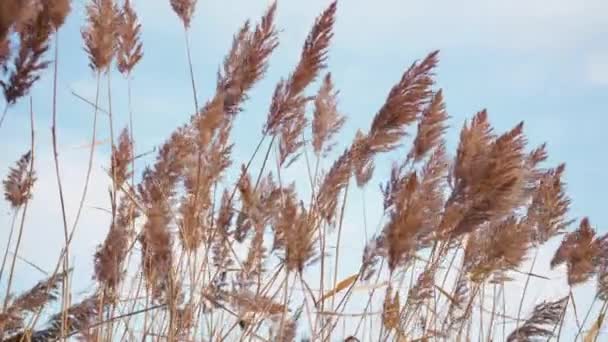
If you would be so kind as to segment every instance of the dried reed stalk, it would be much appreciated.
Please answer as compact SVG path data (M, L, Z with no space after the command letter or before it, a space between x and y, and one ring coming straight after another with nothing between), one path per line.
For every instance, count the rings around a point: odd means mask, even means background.
M530 317L522 326L509 334L507 341L511 342L520 341L530 341L537 338L549 338L553 337L553 327L558 324L562 317L562 314L565 309L568 301L568 297L566 297L553 302L547 302L537 305Z

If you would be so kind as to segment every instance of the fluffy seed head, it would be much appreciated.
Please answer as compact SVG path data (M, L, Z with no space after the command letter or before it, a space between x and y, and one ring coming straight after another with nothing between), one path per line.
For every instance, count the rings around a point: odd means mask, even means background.
M30 171L30 165L32 156L30 150L17 161L16 166L11 168L7 178L3 181L5 198L13 208L18 208L25 204L31 197L32 195L31 191L36 179L34 171Z

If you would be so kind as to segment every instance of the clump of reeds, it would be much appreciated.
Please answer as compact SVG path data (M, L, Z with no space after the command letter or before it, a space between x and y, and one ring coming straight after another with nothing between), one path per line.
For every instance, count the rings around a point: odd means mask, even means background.
M572 232L564 175L565 165L547 166L547 145L529 148L523 121L505 132L497 132L491 125L489 112L483 108L461 126L456 151L450 151L446 136L451 119L443 90L436 87L435 73L440 51L433 51L410 65L395 82L366 130L358 130L347 144L341 139L347 116L340 107L338 84L328 70L330 50L339 12L337 1L332 1L313 22L292 72L275 85L258 146L249 161L236 160L232 150L241 143L231 135L253 87L263 78L279 42L275 19L278 4L272 2L256 25L247 20L237 32L217 74L215 93L199 108L188 37L197 1L171 0L170 4L184 26L195 109L158 149L154 161L138 173L130 83L134 69L143 57L140 21L131 1L93 0L86 7L86 24L81 32L90 67L98 76L95 115L99 110L99 79L104 73L108 79L111 154L107 168L110 224L106 237L93 252L95 292L72 305L67 264L69 245L86 197L96 137L96 114L88 170L76 222L70 232L65 226L65 244L55 270L33 288L13 298L7 290L0 318L0 334L8 341L40 341L66 339L76 335L85 340L143 339L156 338L170 341L252 339L279 341L334 340L341 328L345 341L382 340L405 341L495 339L522 341L562 336L567 312L573 311L580 335L587 326L586 341L598 336L608 305L608 241L585 217ZM48 64L45 55L51 40L70 11L70 1L5 1L0 4L0 81L8 107L27 94ZM339 268L356 264L341 254L341 235L358 233L360 227L345 224L346 207L353 201L353 191L365 191L374 178L381 178L382 213L378 231L366 242L357 272L338 282ZM564 237L549 266L565 265L570 295L536 305L527 319L519 319L531 277L542 278L534 269L539 249L563 233ZM15 213L22 212L21 231L35 180L31 151L21 157L3 182L5 198ZM114 67L128 80L129 124L114 141L109 76ZM572 287L597 279L597 299L604 302L594 323L580 322ZM518 274L526 278L516 312L506 306L505 293ZM379 156L393 152L400 156L383 176ZM288 179L286 170L294 164L308 172L304 180ZM271 138L258 170L253 161L266 138ZM61 295L61 309L51 316L47 314ZM5 251L0 280L11 244L12 232ZM240 168L235 180L229 177L231 168ZM348 314L346 308L356 307L363 311Z

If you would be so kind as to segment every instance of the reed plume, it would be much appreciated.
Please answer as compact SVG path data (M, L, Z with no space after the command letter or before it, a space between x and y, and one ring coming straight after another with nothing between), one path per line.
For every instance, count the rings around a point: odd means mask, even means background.
M568 302L568 297L566 297L553 302L545 302L536 306L529 319L527 319L523 325L514 331L507 337L507 341L511 342L522 341L530 341L542 338L549 338L554 336L553 327L557 325L562 318L562 314L565 309Z
M399 313L401 308L400 303L399 295L399 291L396 291L393 296L393 290L391 286L389 286L386 291L385 298L383 303L382 318L382 322L383 326L389 330L396 329L399 327L400 322Z
M178 16L182 22L185 28L189 28L191 23L192 17L194 13L197 1L198 0L170 0L171 7Z
M124 272L123 266L126 259L130 242L134 234L131 228L134 220L138 217L139 213L136 209L130 198L125 196L122 199L118 208L116 217L109 230L104 242L98 248L95 254L94 273L95 279L102 284L104 289L107 291L110 298L114 295L117 288L123 278Z
M142 180L138 187L140 196L144 207L146 220L143 227L143 232L139 237L139 241L142 247L142 265L148 286L153 292L155 297L161 296L167 289L169 281L169 274L173 261L173 254L172 249L173 239L169 226L172 221L170 205L183 170L184 160L188 147L187 143L182 132L178 131L161 147L157 160L153 168L146 168L142 176Z
M132 170L130 170L131 162L134 157L131 148L132 142L127 128L124 128L119 137L118 142L118 146L113 146L112 149L111 168L109 173L112 178L117 188L121 188L131 176Z
M0 316L0 331L3 331L5 335L10 337L14 335L24 328L24 321L28 313L35 313L47 303L56 301L61 294L60 287L66 274L60 273L39 282L30 289L24 292L12 300L10 305L7 308Z
M457 161L456 186L474 200L465 204L465 213L451 233L457 235L472 231L483 223L493 219L501 219L512 210L520 206L525 198L523 194L524 179L523 174L523 164L525 141L522 123L518 125L508 132L498 137L488 146L488 150L482 152L466 151L466 144L462 150L461 159ZM481 133L478 137L483 141L487 136L483 131L483 121L479 122ZM474 126L470 131L470 139L477 139ZM463 178L458 177L462 168L469 168ZM469 166L465 158L473 158ZM475 155L475 153L482 153L482 155ZM479 119L485 118L484 114Z
M435 240L444 204L444 197L442 190L445 186L448 169L447 157L444 144L438 146L422 167L419 175L416 171L403 172L403 166L393 166L390 180L383 189L384 195L384 205L390 216L389 221L382 232L388 242L387 250L389 261L389 267L392 271L399 265L407 265L411 256L416 252L428 246Z
M307 211L304 207L303 203L297 204L292 197L283 201L284 208L281 211L283 218L283 233L285 240L285 252L284 260L286 266L289 271L296 271L301 274L305 268L317 256L318 250L316 244L318 238L315 233L316 233L314 225L311 225L308 219L309 215Z
M102 71L108 68L116 52L117 44L117 35L120 24L120 11L113 0L92 0L86 7L87 21L87 25L82 31L82 35L85 45L85 50L89 58L89 65L92 70L97 71Z
M71 5L70 0L49 0L48 3L50 14L49 14L51 22L56 32L64 23L68 15L71 10Z
M231 135L254 87L266 75L271 55L278 46L277 3L272 1L256 24L246 20L236 33L220 65L210 97L199 108L188 40L197 0L169 0L184 27L196 108L185 123L177 127L155 152L155 157L136 180L134 161L147 153L136 156L132 126L122 131L115 146L110 119L112 146L107 171L111 178L109 230L93 254L95 293L74 306L67 275L71 236L66 228L65 245L54 273L14 299L10 294L13 269L0 319L0 336L12 341L137 339L198 340L208 338L283 341L308 340L299 333L305 327L310 340L336 340L336 335L347 336L346 341L369 340L379 329L378 339L423 341L433 339L496 340L499 325L503 327L503 339L519 342L565 335L561 333L570 300L579 324L574 296L538 305L526 322L519 319L530 277L544 278L534 270L537 250L564 233L563 239L549 266L565 265L570 288L597 278L597 299L608 300L608 234L600 236L585 218L574 232L569 232L571 200L566 193L565 164L547 166L548 152L545 144L529 149L522 122L504 132L497 132L490 123L487 110L481 110L462 125L454 156L448 149L447 133L450 118L442 89L435 87L435 71L440 57L436 50L411 64L392 87L366 130L358 130L332 161L327 159L336 151L346 119L339 105L340 92L327 68L338 13L337 1L331 1L315 20L302 47L295 69L276 84L263 125L260 143L246 164L235 151L240 139ZM52 37L64 23L71 6L70 0L5 0L0 3L0 78L8 108L26 95L48 65L45 55ZM128 82L129 111L131 111L131 75L143 57L142 27L132 1L92 0L86 5L86 23L81 32L91 68L100 77L115 65ZM341 245L342 227L349 227L348 235L357 233L358 218L345 217L352 210L363 215L364 238L368 239L366 196L360 209L352 209L349 187L353 176L358 187L365 188L381 169L379 156L393 151L397 157L380 186L379 219L355 272L338 281L344 271L342 250L358 247ZM21 233L36 176L32 170L33 149L13 166L3 184L5 197L14 213L22 213ZM527 277L512 334L506 332L511 309L506 300L515 273ZM286 169L309 151L314 152L313 168L306 154L307 179L293 181ZM258 150L269 136L272 140L258 173L253 169ZM605 304L589 335L597 336L606 310ZM61 312L49 316L47 311L62 294ZM272 148L277 149L276 170L265 170L273 157ZM529 271L521 271L531 251L535 253ZM358 302L360 291L368 291L367 304ZM14 264L17 259L39 268L15 251ZM319 290L311 288L311 279L319 282ZM303 311L309 326L300 326ZM306 92L318 80L314 94ZM12 246L9 236L4 259ZM383 297L383 307L372 308ZM128 261L137 256L136 268Z
M353 156L351 150L346 149L338 159L334 163L330 169L324 177L319 189L315 205L322 218L329 224L333 226L335 222L336 212L338 205L339 196L346 187L351 177L352 165L352 160Z
M3 182L5 199L8 201L13 208L18 208L25 204L32 196L32 192L31 190L36 180L35 172L30 169L31 155L31 151L28 151L18 160L15 167L11 168L7 177Z
M436 66L438 61L438 51L434 51L427 56L421 61L410 66L403 75L401 79L391 90L384 104L374 118L368 136L368 144L371 152L379 152L392 150L396 147L399 140L406 134L405 130L408 125L415 121L422 110L429 100L432 94L430 88L434 84L433 75L433 70Z
M130 75L133 69L143 57L143 47L140 36L141 24L139 23L137 14L131 4L131 0L126 0L120 12L120 18L117 30L117 69L124 75Z
M581 219L581 221L578 229L571 233L566 234L561 244L555 253L551 261L551 267L553 268L565 263L567 266L568 282L571 286L586 282L592 276L597 272L597 259L601 253L600 239L596 238L596 231L592 228L588 218Z
M445 105L443 99L443 92L440 90L434 94L428 106L422 113L422 117L419 122L417 133L412 145L412 150L408 153L408 158L412 158L414 161L418 161L425 157L427 153L442 142L442 137L447 128L446 122L449 118L445 109Z
M233 39L231 50L224 60L222 71L218 72L217 88L219 93L223 93L224 99L224 109L226 113L233 115L241 111L240 105L247 99L247 93L263 76L267 72L269 57L278 45L277 31L275 26L276 2L273 2L268 8L258 24L252 31L249 21L245 22Z
M307 86L316 79L320 71L326 67L327 54L333 33L333 28L338 2L334 1L316 20L304 44L299 62L294 71L286 80L281 80L277 85L274 92L270 109L263 132L275 136L279 135L279 165L292 164L298 156L298 151L303 145L301 138L302 133L307 124L307 120L305 116L306 105L312 99L303 95L303 93Z
M537 242L541 244L547 241L551 238L560 234L573 222L567 219L567 215L571 201L565 192L565 186L562 179L566 165L562 164L555 168L547 170L540 177L536 191L533 195L532 202L529 208L527 216L528 220L535 225L535 230L534 235Z
M230 195L227 190L225 190L221 199L219 212L216 221L215 228L217 231L214 237L214 241L211 241L213 254L212 258L214 266L221 269L225 269L233 264L229 248L230 239L230 232L229 230L232 224L234 212L230 202Z
M65 332L67 335L62 334L63 313L59 313L52 315L47 324L47 328L13 336L10 341L20 341L24 334L33 342L38 342L56 340L69 336L76 335L82 335L86 336L91 334L88 330L98 315L99 305L99 299L97 295L93 295L86 298L80 302L73 305L67 309L67 317L68 323Z
M528 251L532 245L530 227L514 217L509 217L503 221L494 223L487 229L481 229L473 233L469 240L471 248L467 248L465 252L469 258L465 256L469 261L466 266L469 270L470 278L476 282L485 281L490 275L501 276L510 270L519 269L524 261Z
M433 51L421 61L413 63L404 73L399 82L392 87L384 103L373 119L369 132L365 134L358 134L357 141L357 162L355 166L359 186L363 186L371 179L373 171L373 157L379 153L391 151L399 146L399 140L405 136L407 127L415 121L429 101L432 95L431 87L434 83L433 76L433 70L438 62L438 51Z
M313 146L314 150L317 155L325 155L330 152L334 144L331 140L339 131L345 123L345 117L338 112L337 103L337 99L338 91L334 90L334 86L332 80L331 73L327 73L323 81L323 83L316 96L314 101L315 107L312 125L313 137Z

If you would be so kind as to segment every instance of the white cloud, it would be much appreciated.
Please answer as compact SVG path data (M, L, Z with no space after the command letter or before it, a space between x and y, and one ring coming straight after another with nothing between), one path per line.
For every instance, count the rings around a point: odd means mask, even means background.
M339 41L361 49L382 45L384 53L389 46L401 49L405 46L476 47L513 50L530 49L567 49L583 41L593 34L608 30L604 15L608 10L608 2L601 0L576 1L520 0L505 2L489 2L481 0L450 1L390 0L378 0L372 6L368 0L340 1L337 26ZM257 19L269 1L226 0L221 2L199 2L193 26L194 30L227 29L234 31L246 18ZM329 0L302 1L279 1L278 21L287 31L298 32L308 29L314 17L328 4ZM166 30L171 22L166 20L172 13L167 1L156 1L149 5L141 6L142 16L149 25Z
M595 85L604 86L608 86L608 51L602 53L595 53L588 57L586 67L586 77L588 81Z
M35 157L35 169L37 178L32 199L28 208L19 255L31 262L50 272L54 269L60 252L64 244L64 231L62 221L61 210L51 148L50 144L45 143L50 137L42 131L37 137L38 141ZM95 248L103 240L108 228L108 214L94 207L109 207L107 190L108 178L101 166L107 166L106 157L98 150L94 159L89 187L82 213L70 250L70 262L74 270L74 290L78 291L89 285ZM65 146L61 148L59 157L69 230L72 226L82 193L88 158L88 149L77 149ZM18 262L15 291L40 280L41 274L23 262ZM27 145L20 146L10 145L0 159L0 165L3 165L2 178L6 173L9 165L13 166L15 161L27 149ZM0 232L2 241L8 241L8 229L4 229ZM2 226L7 225L11 215L2 215ZM2 205L3 212L9 212L5 201Z

